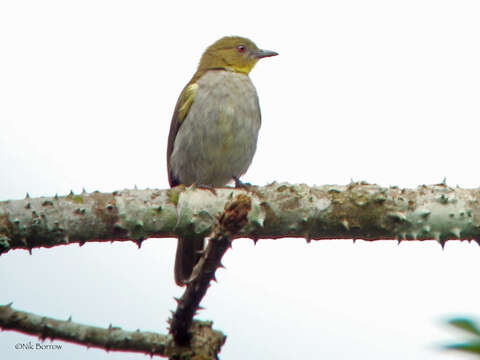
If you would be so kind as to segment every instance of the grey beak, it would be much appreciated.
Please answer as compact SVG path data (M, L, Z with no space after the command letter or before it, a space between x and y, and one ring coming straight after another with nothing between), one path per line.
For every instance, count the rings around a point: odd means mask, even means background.
M266 50L259 49L254 52L253 53L254 56L259 59L266 57L269 57L278 55L278 53L273 51L267 50Z

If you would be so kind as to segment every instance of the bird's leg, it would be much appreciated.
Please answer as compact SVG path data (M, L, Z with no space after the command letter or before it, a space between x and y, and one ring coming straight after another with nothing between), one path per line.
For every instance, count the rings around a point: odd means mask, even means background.
M240 180L237 176L232 176L233 179L235 183L235 188L239 188L247 190L252 186L250 183L245 183Z

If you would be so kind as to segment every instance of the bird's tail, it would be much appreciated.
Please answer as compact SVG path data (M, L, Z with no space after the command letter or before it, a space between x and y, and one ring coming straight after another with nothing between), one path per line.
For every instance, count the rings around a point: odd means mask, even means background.
M176 254L174 271L175 281L179 286L184 286L190 277L192 273L194 267L201 256L201 252L204 248L204 237L179 237L178 241Z

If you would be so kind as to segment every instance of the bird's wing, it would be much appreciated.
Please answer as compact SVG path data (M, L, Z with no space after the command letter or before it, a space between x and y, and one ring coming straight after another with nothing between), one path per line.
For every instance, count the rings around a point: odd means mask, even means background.
M171 173L170 168L170 157L173 151L175 139L178 132L194 100L194 98L198 88L198 84L194 83L189 83L183 90L180 95L178 100L172 117L168 141L167 156L167 166L168 170L169 182L171 187L175 186L179 184L178 179L175 178L174 174Z

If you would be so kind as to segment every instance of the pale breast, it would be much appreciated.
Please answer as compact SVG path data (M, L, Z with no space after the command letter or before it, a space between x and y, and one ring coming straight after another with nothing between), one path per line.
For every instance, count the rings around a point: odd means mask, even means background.
M193 103L177 134L170 162L172 171L182 184L189 185L193 183L202 185L222 186L229 182L233 176L240 177L248 168L255 152L259 128L261 123L261 119L257 93L250 79L247 75L220 70L207 71L197 82L198 88Z

